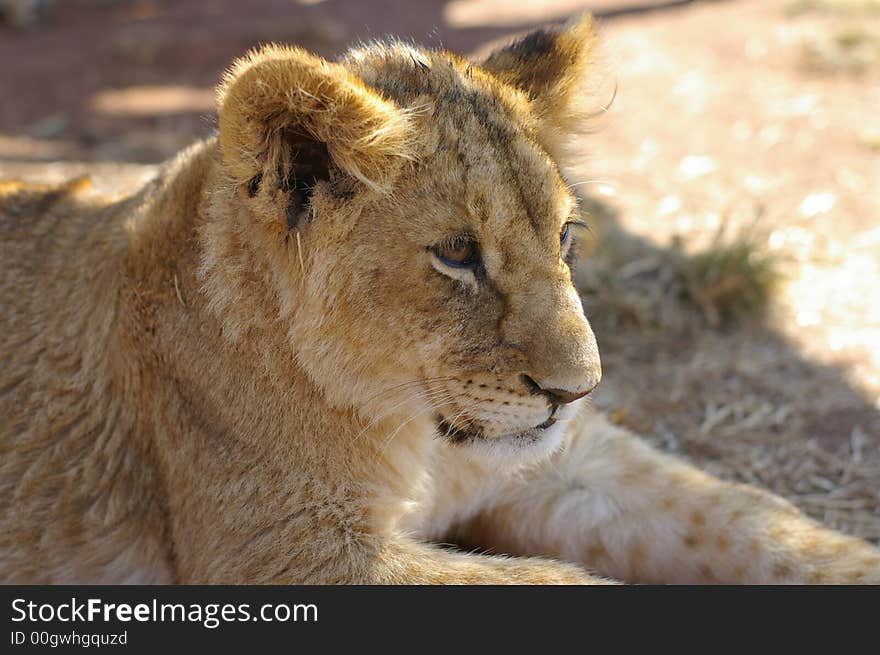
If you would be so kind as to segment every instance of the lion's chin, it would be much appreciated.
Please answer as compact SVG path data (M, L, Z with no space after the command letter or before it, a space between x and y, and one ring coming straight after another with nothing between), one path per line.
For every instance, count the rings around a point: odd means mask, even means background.
M561 448L564 438L566 421L548 421L543 424L518 433L487 437L482 430L463 430L452 426L440 419L437 426L437 434L454 447L459 448L469 457L483 463L509 465L513 466L532 463L545 459Z

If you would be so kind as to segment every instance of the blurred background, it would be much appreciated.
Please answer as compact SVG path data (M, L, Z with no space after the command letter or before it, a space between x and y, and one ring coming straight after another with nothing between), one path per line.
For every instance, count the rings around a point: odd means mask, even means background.
M880 0L748 0L673 2L642 0L256 0L248 3L231 0L0 0L0 177L60 180L90 171L100 188L124 192L147 180L159 162L214 130L213 87L230 61L256 44L270 41L296 43L329 58L355 43L395 35L432 47L477 54L527 29L589 9L600 18L603 58L597 73L598 106L615 99L580 145L584 157L574 176L592 227L576 277L603 354L604 380L593 401L614 421L728 479L756 483L780 493L830 525L878 542L880 533Z

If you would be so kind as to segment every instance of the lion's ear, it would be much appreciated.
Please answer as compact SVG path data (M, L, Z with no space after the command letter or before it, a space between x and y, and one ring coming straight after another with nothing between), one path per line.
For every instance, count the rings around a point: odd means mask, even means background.
M500 80L526 93L550 142L576 131L588 110L589 98L587 83L595 60L597 36L591 14L585 14L561 26L539 29L490 54L481 66Z
M408 121L405 113L370 90L351 71L294 47L268 46L253 52L236 62L229 71L218 91L219 142L224 170L253 210L270 218L287 216L288 226L293 228L308 205L308 196L315 185L322 181L338 182L343 177L354 186L359 183L375 191L386 192L404 160L409 158L407 143Z

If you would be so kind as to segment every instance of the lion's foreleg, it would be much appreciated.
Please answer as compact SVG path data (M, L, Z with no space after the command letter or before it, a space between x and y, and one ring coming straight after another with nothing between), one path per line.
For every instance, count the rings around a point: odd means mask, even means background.
M666 583L880 583L880 551L863 541L830 530L807 518L788 502L757 488L724 482L649 447L633 435L597 417L589 417L581 426L567 450L532 474L526 484L510 488L496 505L465 527L464 540L490 547L496 552L551 556L573 561L624 581Z

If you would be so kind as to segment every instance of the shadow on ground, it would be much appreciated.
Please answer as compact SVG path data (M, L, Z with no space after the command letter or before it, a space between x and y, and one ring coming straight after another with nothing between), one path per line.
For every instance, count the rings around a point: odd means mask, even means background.
M706 253L683 254L675 244L665 249L621 229L614 209L594 200L586 201L595 236L576 273L586 309L597 336L603 361L603 380L593 402L615 422L644 435L660 447L679 454L728 479L758 484L778 492L826 523L880 541L878 436L880 432L880 412L871 398L850 383L846 369L812 361L780 331L772 305L752 306L750 314L732 314L718 326L680 277L689 259ZM738 247L737 241L717 247ZM723 302L737 302L733 296Z
M206 136L214 127L212 88L230 61L260 43L274 42L295 43L329 58L351 44L396 35L430 46L464 52L516 30L529 28L540 21L500 26L452 26L446 17L447 0L400 2L392 0L328 0L318 3L263 0L245 3L232 1L195 0L183 3L160 2L63 3L43 22L23 33L0 27L0 89L15 89L15 102L4 102L0 111L0 133L6 141L19 140L0 148L0 159L23 161L52 161L78 159L147 162L160 162L196 136Z

